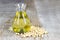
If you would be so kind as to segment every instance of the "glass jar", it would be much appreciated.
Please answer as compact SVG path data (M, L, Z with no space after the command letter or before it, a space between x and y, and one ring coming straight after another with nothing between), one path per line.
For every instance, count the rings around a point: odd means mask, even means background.
M29 18L27 14L25 9L26 7L27 6L23 3L19 3L15 6L17 7L16 10L16 14L13 21L12 25L13 29L14 32L19 33L24 33L29 31L31 27L31 23Z

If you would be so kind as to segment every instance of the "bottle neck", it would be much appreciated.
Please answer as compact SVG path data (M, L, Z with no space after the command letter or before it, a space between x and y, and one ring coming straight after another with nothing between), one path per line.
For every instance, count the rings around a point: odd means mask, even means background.
M26 4L22 3L18 3L20 4L17 4L16 11L24 11L26 7Z
M19 3L18 5L17 3L16 10L16 15L17 17L21 15L26 12L25 10L26 6L27 5L23 3Z
M17 11L21 12L19 11L25 11L21 8L17 8L16 12Z

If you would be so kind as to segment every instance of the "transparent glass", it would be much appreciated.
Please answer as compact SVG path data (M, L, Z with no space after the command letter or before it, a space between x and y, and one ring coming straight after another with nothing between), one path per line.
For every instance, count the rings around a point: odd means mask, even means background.
M5 39L10 40L40 40L40 37L32 38L34 37L21 38L19 34L19 36L14 33L14 32L9 30L10 26L11 28L13 18L14 18L16 11L16 4L19 2L15 2L11 3L3 4L1 6L2 11L1 9L0 18L0 39L3 40L7 40ZM39 21L38 14L36 8L36 7L33 0L27 0L24 2L27 6L26 7L26 11L28 16L31 21L32 25L36 26L40 26L41 28L41 25Z
M31 24L30 20L25 10L26 6L24 3L19 3L15 6L17 6L16 13L15 17L13 18L12 27L14 32L19 33L24 33L30 31L31 26L30 28Z

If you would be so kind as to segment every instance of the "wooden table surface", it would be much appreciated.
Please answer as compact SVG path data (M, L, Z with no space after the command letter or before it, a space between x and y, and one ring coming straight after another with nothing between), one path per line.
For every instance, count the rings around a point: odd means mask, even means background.
M40 22L42 24L42 28L43 27L49 32L48 37L47 37L42 40L60 40L60 0L36 0L34 1L37 12L38 17ZM8 20L9 19L11 19L8 17L16 15L14 14L15 12L15 8L14 4L16 3L16 0L15 1L13 0L0 0L0 26L0 30L4 30L1 28L5 28L6 27L2 26L1 25L5 24L3 23ZM26 39L27 38L20 38L20 36L18 36L11 32L7 30L8 31L3 31L2 35L0 35L0 40L35 40L31 37ZM39 38L36 38L36 40L39 40ZM7 26L7 28L8 28L8 27Z

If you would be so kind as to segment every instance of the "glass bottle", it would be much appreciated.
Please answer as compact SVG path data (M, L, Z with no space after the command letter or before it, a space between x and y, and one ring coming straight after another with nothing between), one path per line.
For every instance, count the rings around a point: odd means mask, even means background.
M27 14L26 13L26 9L25 11L26 5L27 4L21 3L20 3L15 6L17 6L16 10L16 14L13 20L12 27L13 27L13 31L16 33L21 33L28 32L30 30L31 26L30 19L29 19Z

